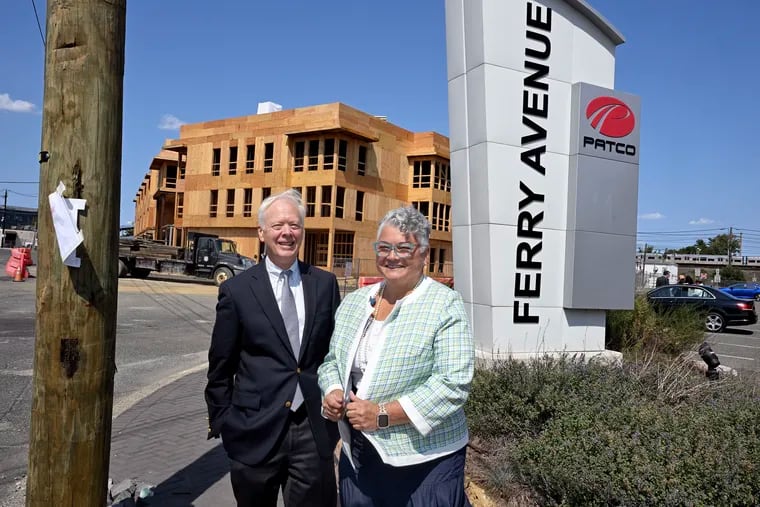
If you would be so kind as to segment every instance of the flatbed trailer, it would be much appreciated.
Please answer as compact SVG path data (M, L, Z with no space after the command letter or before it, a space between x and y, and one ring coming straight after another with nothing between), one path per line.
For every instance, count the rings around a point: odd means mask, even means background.
M190 232L188 236L188 244L185 248L166 245L161 242L130 237L119 237L119 277L130 275L137 278L145 278L152 272L184 275L207 279L213 279L217 286L226 280L247 269L254 264L252 259L238 254L234 242L212 235Z

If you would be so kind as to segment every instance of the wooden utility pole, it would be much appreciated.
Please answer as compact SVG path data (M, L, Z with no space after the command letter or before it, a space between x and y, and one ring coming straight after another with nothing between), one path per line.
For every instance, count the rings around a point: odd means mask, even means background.
M120 191L123 85L126 0L48 0L39 197L39 251L36 293L36 335L27 497L26 506L101 507L106 503L111 431L117 299L118 214ZM66 186L65 197L87 199L86 208L77 221L85 239L77 250L81 268L63 266L47 199L61 180Z

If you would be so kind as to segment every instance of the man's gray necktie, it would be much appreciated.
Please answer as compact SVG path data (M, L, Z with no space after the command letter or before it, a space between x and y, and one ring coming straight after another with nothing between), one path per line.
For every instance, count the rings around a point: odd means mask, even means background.
M290 287L290 280L291 270L284 270L282 273L283 281L281 291L281 312L290 343L296 360L298 360L300 350L299 327L299 320L294 296ZM295 411L303 403L303 396L299 385L297 385L292 403L291 410Z

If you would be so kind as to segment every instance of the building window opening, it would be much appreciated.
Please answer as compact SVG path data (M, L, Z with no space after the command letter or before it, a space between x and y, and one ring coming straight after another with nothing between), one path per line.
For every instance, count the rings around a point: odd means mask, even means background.
M415 161L414 164L412 184L412 188L430 188L431 180L431 160L423 160L421 161Z
M237 165L238 150L237 146L229 147L229 166L228 170L230 175L236 175Z
M347 150L348 146L347 141L343 140L339 140L338 163L338 170L346 172L347 162Z
M177 165L168 165L166 169L165 187L172 189L176 188L177 176Z
M365 146L359 146L358 157L357 171L359 175L365 175L366 171L367 147Z
M217 216L218 196L218 190L210 190L210 199L209 216L213 218Z
M331 215L332 188L333 186L322 186L321 193L321 206L320 215L323 217L330 217Z
M235 189L229 189L227 190L226 213L226 217L234 217L235 197Z
M333 248L333 268L345 268L348 262L353 262L354 242L354 232L348 231L336 231L334 235Z
M182 218L183 216L184 202L184 193L178 193L177 196L177 218Z
M306 193L306 217L315 217L316 197L316 186L308 186Z
M253 193L251 188L246 188L244 191L243 217L252 217L252 203L253 199L252 195Z
M356 197L355 220L360 222L363 221L364 197L364 191L356 191Z
M255 162L255 144L251 144L246 146L246 174L250 174L254 172Z
M181 153L178 155L179 173L179 177L180 181L185 179L186 169L186 162L187 161L183 160L183 156Z
M317 230L315 231L306 231L304 242L304 260L308 263L317 266L326 267L328 259L329 231Z
M319 140L310 140L308 147L308 171L315 171L318 169L319 155Z
M274 149L274 143L265 143L264 168L264 173L271 173L273 169Z
M332 170L334 166L334 161L335 153L334 155L335 145L335 139L329 138L324 140L324 155L323 168L326 170Z
M429 211L430 203L427 201L414 201L412 203L413 207L419 211L422 214L430 221L430 216Z
M345 189L346 188L338 186L336 189L336 195L335 218L343 218L344 216Z
M294 149L294 172L302 172L304 169L305 145L305 141L296 141Z
M221 148L214 148L212 154L212 165L211 172L213 176L220 176L221 152Z

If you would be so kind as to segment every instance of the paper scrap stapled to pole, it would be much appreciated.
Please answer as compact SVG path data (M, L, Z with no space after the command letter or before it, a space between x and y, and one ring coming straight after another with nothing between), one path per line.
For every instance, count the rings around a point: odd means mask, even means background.
M83 241L83 234L78 228L78 213L86 208L86 199L75 199L63 197L63 193L67 187L60 181L55 192L49 194L48 198L53 220L54 227L59 248L64 265L77 268L81 266L81 259L76 256L76 249Z

